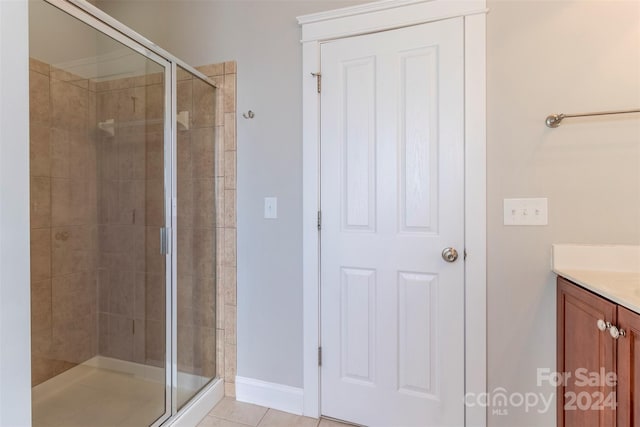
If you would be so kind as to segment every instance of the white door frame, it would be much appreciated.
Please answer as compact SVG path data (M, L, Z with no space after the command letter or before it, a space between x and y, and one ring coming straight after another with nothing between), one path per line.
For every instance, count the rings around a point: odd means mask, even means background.
M303 68L303 311L303 415L314 417L320 416L320 371L318 365L318 348L320 340L320 281L319 237L317 218L320 202L320 99L315 79L311 74L320 72L320 53L321 43L331 40L430 22L460 16L464 17L464 34L465 172L465 247L466 255L465 268L465 397L485 393L487 385L486 368L486 102L486 0L383 0L377 2L299 17L298 21L302 28ZM466 426L486 426L486 407L467 405L465 411Z

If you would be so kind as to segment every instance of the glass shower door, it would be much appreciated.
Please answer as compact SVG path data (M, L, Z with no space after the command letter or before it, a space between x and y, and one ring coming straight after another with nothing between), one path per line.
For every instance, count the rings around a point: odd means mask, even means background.
M33 426L147 426L167 418L171 412L168 362L170 306L167 289L172 268L161 248L160 231L169 227L170 135L168 126L170 67L167 61L135 45L97 21L90 26L42 0L30 2L31 254Z
M219 155L216 151L215 124L215 87L181 67L177 67L176 104L176 134L177 138L176 159L177 218L176 222L177 250L176 300L177 318L176 332L177 338L177 347L175 355L177 363L176 388L176 409L180 409L216 376L216 270L216 226L222 222L216 216L216 188L216 178L221 185L223 180L216 177L216 164Z

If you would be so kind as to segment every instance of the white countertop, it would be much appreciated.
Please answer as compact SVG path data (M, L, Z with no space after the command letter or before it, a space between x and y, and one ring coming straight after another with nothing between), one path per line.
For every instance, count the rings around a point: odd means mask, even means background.
M640 273L580 270L566 270L553 268L555 273L571 281L576 283L589 290L637 313L640 313Z
M640 246L572 245L553 245L553 271L557 274L582 286L587 289L635 312L640 314Z

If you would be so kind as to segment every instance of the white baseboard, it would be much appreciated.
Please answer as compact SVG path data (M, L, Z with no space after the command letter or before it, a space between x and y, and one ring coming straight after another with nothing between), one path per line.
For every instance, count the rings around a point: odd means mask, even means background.
M274 383L267 382L255 379L236 376L236 400L243 402L259 405L298 415L303 415L303 389Z

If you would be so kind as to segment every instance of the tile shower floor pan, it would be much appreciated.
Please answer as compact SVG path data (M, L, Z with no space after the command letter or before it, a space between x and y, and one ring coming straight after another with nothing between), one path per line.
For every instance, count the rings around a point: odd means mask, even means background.
M33 427L141 427L150 425L164 413L165 399L165 387L163 382L164 370L128 362L117 361L112 359L100 358L100 363L91 362L79 365L37 386L32 389L32 409ZM201 384L193 384L194 389L178 389L178 401L183 402L199 390ZM108 368L104 367L106 359ZM204 384L204 379L200 383Z

